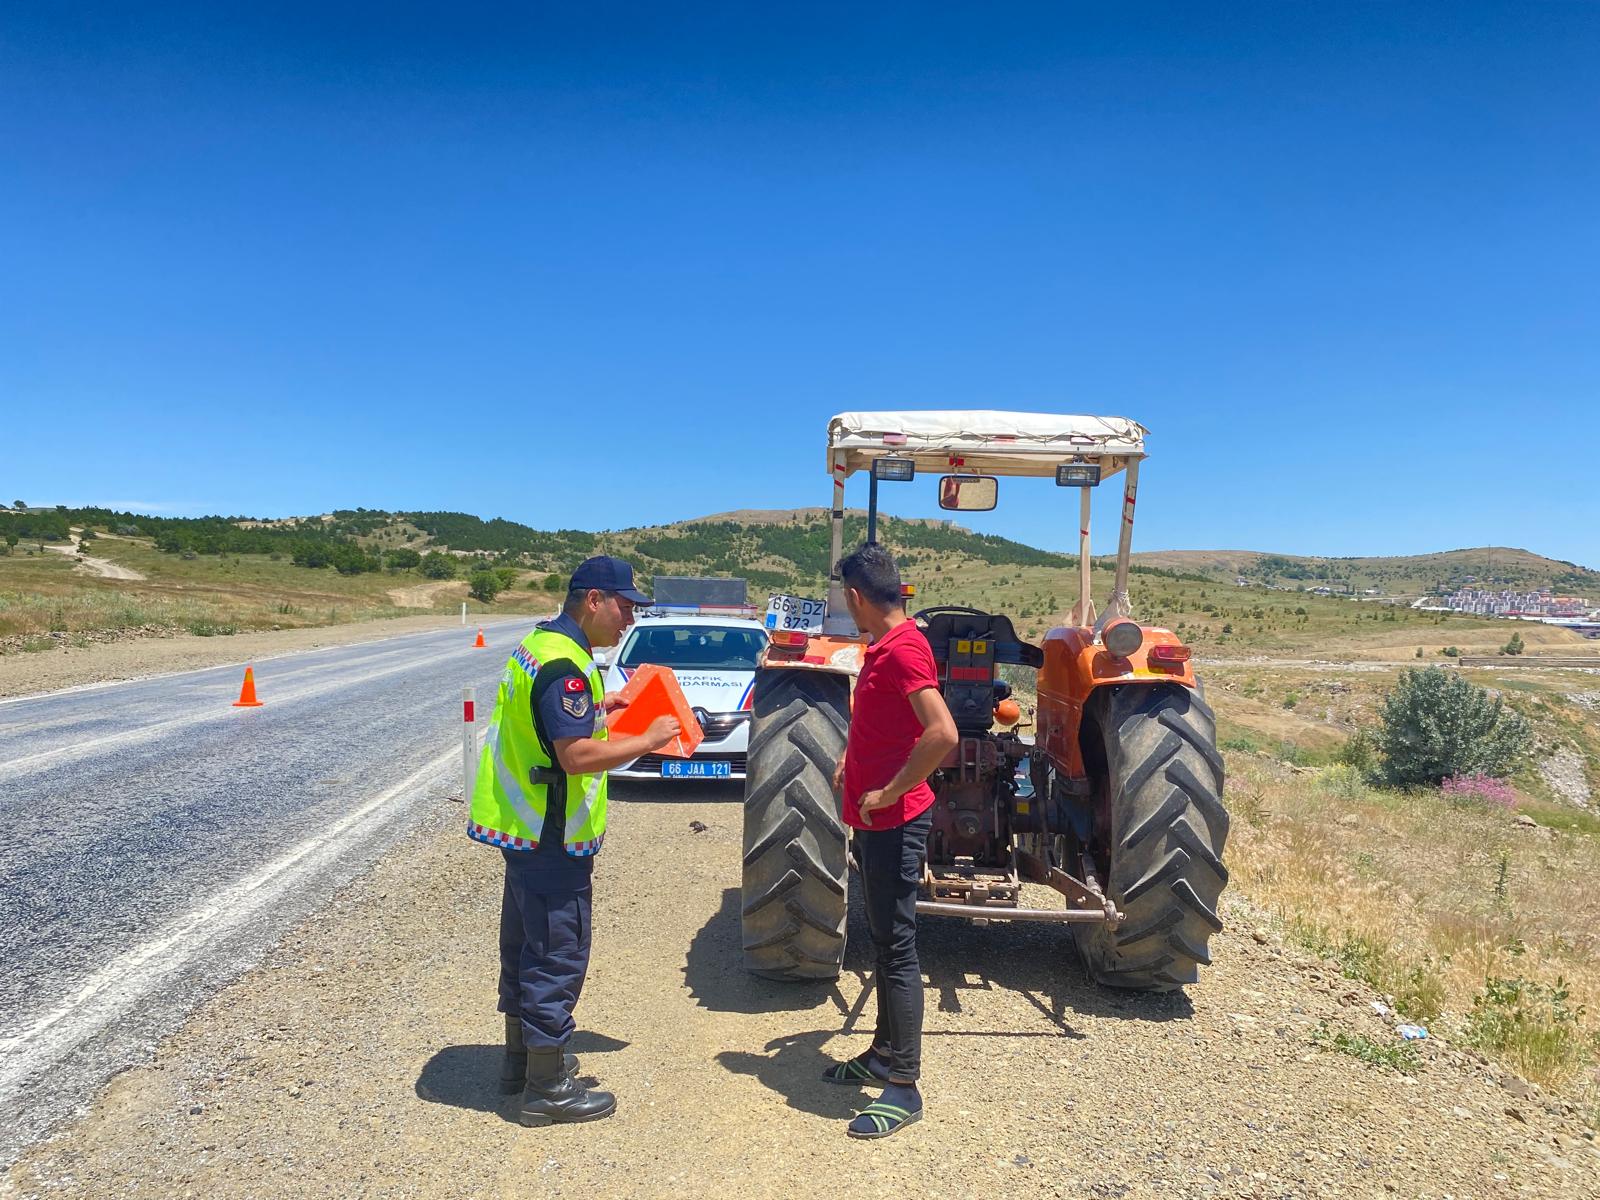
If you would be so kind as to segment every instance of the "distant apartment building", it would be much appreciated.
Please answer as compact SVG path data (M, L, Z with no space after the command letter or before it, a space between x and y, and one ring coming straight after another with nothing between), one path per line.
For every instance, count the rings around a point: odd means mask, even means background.
M1547 587L1529 592L1509 589L1493 590L1468 586L1443 596L1439 606L1449 610L1479 615L1580 618L1587 614L1588 604L1579 597L1554 595Z

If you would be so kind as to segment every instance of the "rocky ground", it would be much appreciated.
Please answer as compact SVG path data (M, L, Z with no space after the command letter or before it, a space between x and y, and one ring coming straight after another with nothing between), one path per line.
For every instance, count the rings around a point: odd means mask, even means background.
M861 1048L872 1018L858 918L846 973L835 985L789 986L749 978L738 966L738 790L633 789L620 794L596 879L594 962L579 1016L583 1071L619 1093L618 1115L596 1125L523 1130L495 1090L500 1022L493 1009L499 860L460 835L461 807L446 803L377 867L286 940L264 963L206 1003L148 1064L118 1076L85 1117L25 1154L0 1180L0 1195L216 1197L485 1196L617 1197L947 1195L1102 1197L1582 1197L1600 1194L1600 1152L1571 1109L1435 1040L1422 1043L1415 1078L1329 1048L1339 1032L1393 1046L1393 1020L1373 1010L1374 997L1320 963L1283 948L1238 896L1226 908L1230 928L1212 943L1216 964L1188 994L1153 997L1107 993L1085 980L1060 929L925 921L922 951L928 986L924 1121L884 1143L850 1142L842 1129L863 1095L817 1079L828 1062Z

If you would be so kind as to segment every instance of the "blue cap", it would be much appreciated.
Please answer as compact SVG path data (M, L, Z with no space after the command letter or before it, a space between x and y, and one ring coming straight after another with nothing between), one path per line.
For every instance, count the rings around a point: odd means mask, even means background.
M615 593L637 605L651 605L653 600L635 589L633 569L630 564L619 558L608 556L596 556L586 560L575 569L569 584L569 591L585 591L592 589Z

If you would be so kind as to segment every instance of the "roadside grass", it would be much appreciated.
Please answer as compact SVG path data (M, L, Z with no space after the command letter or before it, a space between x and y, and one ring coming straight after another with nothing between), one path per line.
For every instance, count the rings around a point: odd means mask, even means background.
M1429 1025L1593 1111L1600 1100L1600 1039L1600 890L1600 837L1586 813L1560 827L1524 828L1508 813L1484 806L1450 805L1434 793L1405 793L1369 787L1351 767L1333 766L1307 775L1265 755L1229 752L1229 805L1235 817L1227 855L1236 886L1280 925L1288 941L1386 994L1402 1017ZM1334 1047L1364 1058L1361 1048Z
M1320 1022L1310 1038L1318 1046L1354 1057L1370 1066L1390 1069L1406 1075L1414 1075L1420 1068L1420 1057L1413 1045L1407 1042L1388 1044L1378 1043L1363 1035L1330 1030L1325 1022Z

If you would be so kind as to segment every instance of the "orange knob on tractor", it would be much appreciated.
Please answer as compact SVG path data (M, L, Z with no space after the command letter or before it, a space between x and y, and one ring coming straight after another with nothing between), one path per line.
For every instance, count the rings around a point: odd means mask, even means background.
M1000 724L1008 727L1016 724L1020 721L1022 714L1021 707L1016 700L1007 698L998 702L995 707L995 717Z

